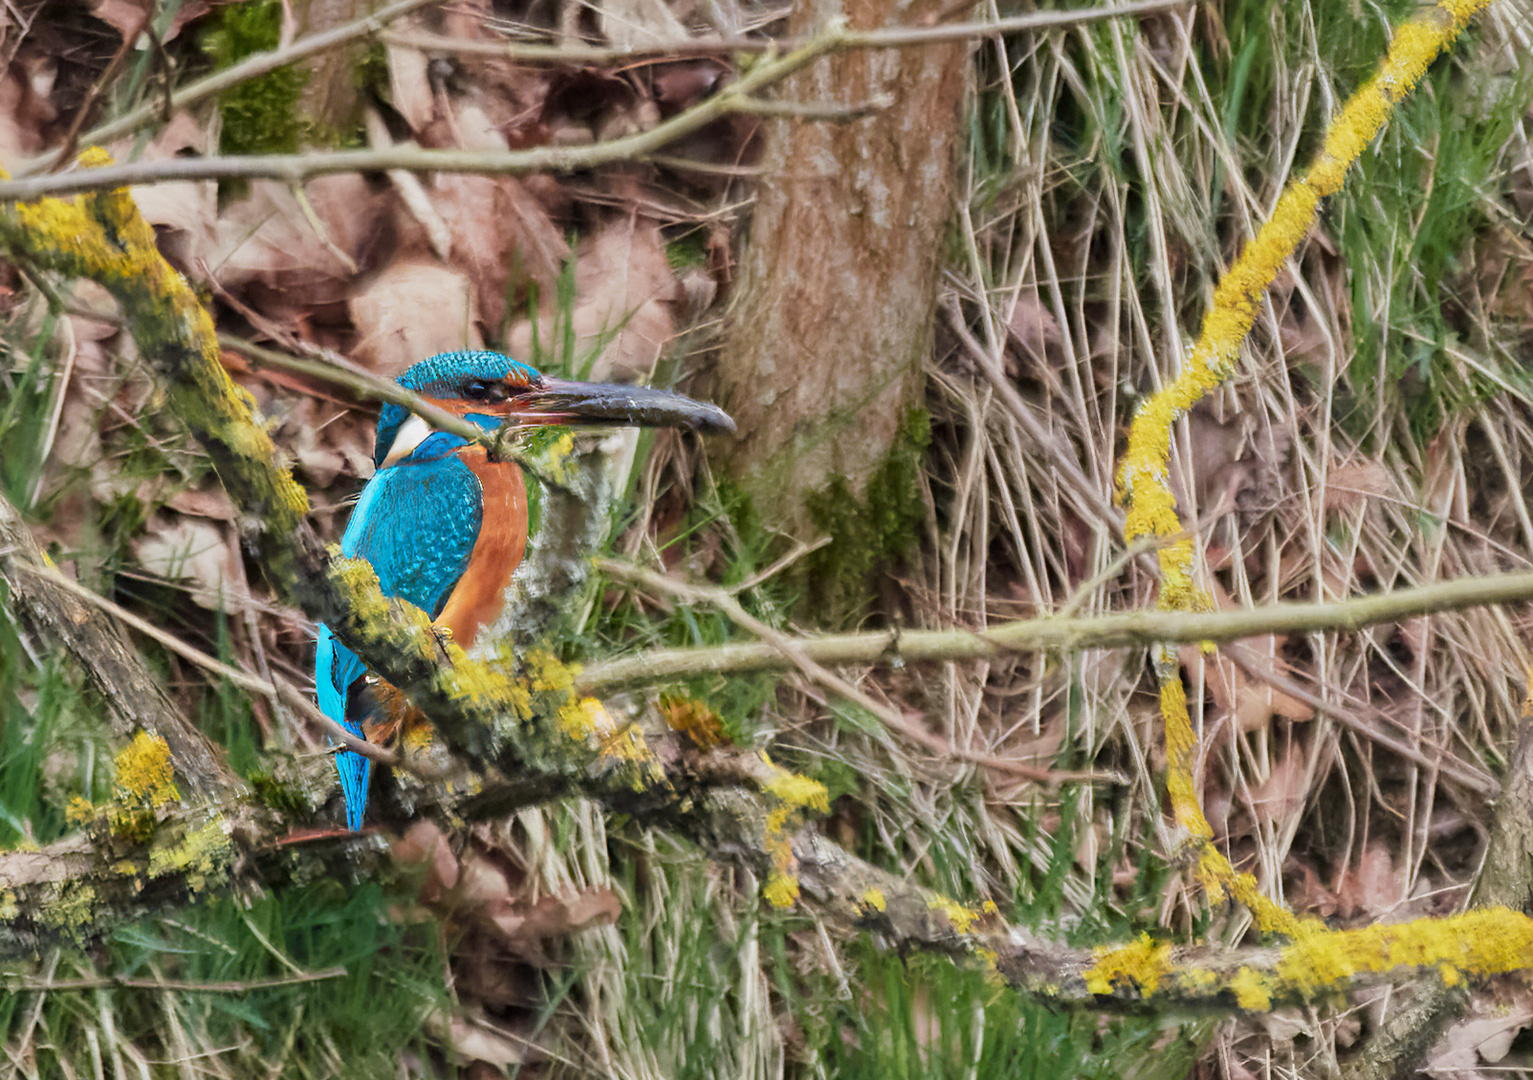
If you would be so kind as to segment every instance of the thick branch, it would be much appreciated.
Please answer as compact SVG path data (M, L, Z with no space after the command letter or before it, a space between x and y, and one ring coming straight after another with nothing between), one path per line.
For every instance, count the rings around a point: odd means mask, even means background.
M188 787L206 797L220 797L243 786L202 732L167 698L160 680L149 671L113 622L72 594L27 569L43 564L44 558L16 508L0 496L0 579L4 582L10 607L33 635L63 644L108 707L114 734L124 738L139 729L162 736L170 747L179 774Z

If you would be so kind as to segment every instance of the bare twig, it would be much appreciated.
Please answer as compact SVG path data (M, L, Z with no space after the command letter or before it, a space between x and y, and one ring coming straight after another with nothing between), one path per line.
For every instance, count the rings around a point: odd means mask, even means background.
M317 34L308 36L281 48L258 54L170 93L167 100L151 101L87 132L81 139L87 144L99 144L130 132L144 124L161 119L165 108L173 110L184 108L258 76L361 37L381 33L389 22L427 4L432 0L398 0L376 12ZM33 172L43 163L39 161L17 171L23 176Z
M895 732L942 757L974 763L989 770L1040 783L1082 782L1126 782L1118 774L1050 769L963 749L924 729L898 709L877 700L805 654L802 638L793 638L751 615L729 590L686 583L628 563L605 559L597 561L598 568L608 575L692 603L705 603L715 607L740 627L757 636L812 681L868 711Z
M1155 642L1221 642L1268 634L1294 634L1356 629L1409 617L1533 599L1533 571L1451 581L1330 603L1286 603L1248 610L1207 613L1143 611L1084 618L1045 617L1006 624L981 632L962 630L882 632L827 636L803 640L797 647L813 662L829 665L989 659L1007 652L1145 646ZM709 648L660 650L589 666L577 682L582 692L597 693L628 685L659 682L689 674L779 670L792 666L769 644L734 644Z
M758 38L685 39L640 49L539 44L462 39L417 32L388 32L383 37L387 43L429 51L500 57L528 63L573 64L630 64L643 59L663 60L681 57L713 56L796 48L806 43ZM908 47L971 40L1087 25L1116 18L1130 18L1191 9L1194 0L1142 0L1132 3L1065 10L1032 12L998 19L915 27L896 27L847 32L844 47L865 49Z
M798 49L778 59L765 60L712 97L644 131L582 147L541 147L517 151L429 150L411 146L398 146L384 149L244 156L216 156L118 164L60 174L0 182L0 201L31 201L42 197L180 180L271 178L294 184L327 174L401 169L418 171L469 172L492 175L543 172L565 173L644 157L736 110L738 104L841 46L847 30L835 24Z
M346 747L385 765L397 765L396 756L382 747L357 738L319 710L305 697L283 683L273 684L224 663L65 576L54 568L40 564L17 564L19 569L97 608L122 623L144 634L191 663L248 691L281 700Z

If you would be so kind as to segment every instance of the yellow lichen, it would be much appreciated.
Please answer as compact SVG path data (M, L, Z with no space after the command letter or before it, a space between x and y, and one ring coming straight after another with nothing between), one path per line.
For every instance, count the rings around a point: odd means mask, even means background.
M796 863L792 852L791 833L810 811L825 813L829 808L828 791L822 784L777 766L763 753L760 760L771 770L771 775L761 787L769 802L765 821L763 844L772 861L774 869L767 887L767 899L776 907L786 907L798 897L798 883L793 873Z
M934 896L928 899L928 909L943 912L957 934L966 934L982 916L983 912L941 896Z
M190 832L180 843L152 851L147 873L152 877L170 873L179 874L193 894L202 891L213 877L219 874L232 856L232 848L223 823L215 819Z
M1246 967L1241 967L1229 981L1229 988L1234 994L1238 1005L1243 1009L1258 1012L1269 1012L1272 1007L1272 981L1270 977Z
M1424 919L1405 924L1375 925L1347 931L1312 931L1300 934L1283 952L1276 966L1277 977L1299 995L1310 997L1326 990L1342 988L1359 974L1386 974L1400 967L1437 971L1451 985L1466 976L1480 977L1533 967L1533 918L1504 908L1485 908L1439 919Z
M887 907L886 900L882 891L877 888L870 887L863 893L862 902L864 906L880 913L885 912Z
M1104 996L1128 988L1135 988L1142 995L1147 996L1154 993L1164 978L1172 971L1173 963L1171 946L1154 941L1145 933L1137 941L1125 946L1099 948L1095 950L1096 962L1084 974L1087 988L1091 993Z
M67 881L59 884L53 897L42 905L36 915L40 922L78 937L84 929L93 922L97 894L91 885L82 881Z
M829 812L828 789L820 782L772 765L776 775L764 785L766 793L774 798L782 807L799 812L810 811L824 814Z
M78 794L71 798L66 807L66 821L76 826L83 826L89 823L95 818L96 810L95 805Z
M160 807L180 798L174 783L174 773L168 745L160 735L140 730L116 758L116 786L123 796L151 807Z
M792 874L777 870L773 870L763 891L763 895L772 907L779 910L787 909L798 899L800 888L798 881Z

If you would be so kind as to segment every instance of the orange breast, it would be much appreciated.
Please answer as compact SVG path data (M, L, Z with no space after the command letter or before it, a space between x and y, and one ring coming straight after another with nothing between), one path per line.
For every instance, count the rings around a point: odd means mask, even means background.
M483 489L483 508L479 535L464 573L435 622L448 628L457 644L468 649L481 628L500 612L507 586L524 553L528 520L526 490L520 466L504 460L491 461L482 447L477 445L463 448L458 454L479 480Z

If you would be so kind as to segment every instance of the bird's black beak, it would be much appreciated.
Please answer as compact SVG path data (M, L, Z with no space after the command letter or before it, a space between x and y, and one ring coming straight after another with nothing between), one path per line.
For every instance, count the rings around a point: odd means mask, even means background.
M545 377L543 387L518 394L510 403L519 424L592 425L674 427L714 434L735 432L736 426L732 418L719 407L672 392L643 386L612 383L583 383Z

